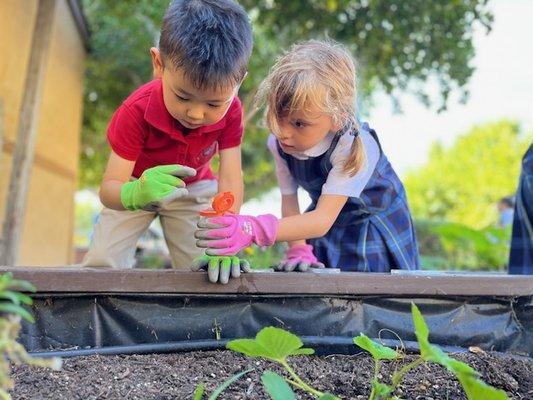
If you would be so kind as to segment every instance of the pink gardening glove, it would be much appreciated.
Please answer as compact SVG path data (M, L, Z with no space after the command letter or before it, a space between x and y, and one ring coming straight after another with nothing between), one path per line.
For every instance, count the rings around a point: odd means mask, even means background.
M325 268L324 264L318 261L313 252L313 246L308 244L298 244L290 247L286 254L284 259L275 267L275 270L288 272L295 271L305 272L309 270L309 268Z
M195 236L198 240L196 244L198 247L207 248L206 254L214 256L224 255L234 255L240 251L254 243L260 246L270 246L275 243L278 227L278 220L275 216L270 214L262 215L256 217L232 214L222 216L209 218L200 220L197 225L199 229L195 232Z

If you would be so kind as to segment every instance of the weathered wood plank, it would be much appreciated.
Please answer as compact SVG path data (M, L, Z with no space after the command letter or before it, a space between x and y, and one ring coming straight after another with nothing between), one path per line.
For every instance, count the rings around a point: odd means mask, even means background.
M348 273L326 274L302 273L254 273L244 274L238 279L233 279L226 285L208 283L206 273L185 272L174 270L144 270L140 269L124 270L104 268L58 267L0 267L0 273L12 271L17 278L24 279L34 283L40 292L135 293L223 294L270 294L301 295L305 294L320 295L387 295L410 296L445 296L454 295L477 296L518 296L533 295L533 276L485 275L436 275L418 274L395 275L371 273Z

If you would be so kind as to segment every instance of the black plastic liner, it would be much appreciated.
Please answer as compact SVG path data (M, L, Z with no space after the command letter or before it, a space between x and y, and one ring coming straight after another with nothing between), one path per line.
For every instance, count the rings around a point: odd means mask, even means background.
M123 354L223 349L228 339L252 337L264 326L279 326L302 337L305 344L314 348L320 354L342 353L347 354L358 352L351 339L361 332L373 338L381 338L385 343L394 347L403 345L407 350L416 350L416 339L413 329L410 306L411 302L417 303L429 326L431 342L441 346L448 351L462 351L473 345L489 350L533 356L533 296L512 298L470 297L409 298L387 297L333 297L213 295L200 296L123 294L119 295L71 294L35 294L33 310L36 320L35 324L23 323L20 340L28 351L42 355L76 356L94 354Z

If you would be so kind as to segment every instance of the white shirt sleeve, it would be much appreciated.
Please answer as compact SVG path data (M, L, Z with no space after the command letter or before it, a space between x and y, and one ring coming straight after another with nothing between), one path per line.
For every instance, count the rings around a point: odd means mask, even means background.
M279 153L277 146L277 140L274 135L270 134L267 141L267 146L274 157L276 174L277 175L278 183L282 195L289 195L297 193L298 185L292 176L286 162Z
M378 144L369 132L365 130L361 130L360 135L366 156L366 161L362 169L353 176L351 178L344 170L345 163L349 156L354 137L348 134L342 135L335 149L332 153L330 159L332 164L332 168L322 188L322 194L337 195L341 195L351 197L359 197L371 178L380 157L380 152Z

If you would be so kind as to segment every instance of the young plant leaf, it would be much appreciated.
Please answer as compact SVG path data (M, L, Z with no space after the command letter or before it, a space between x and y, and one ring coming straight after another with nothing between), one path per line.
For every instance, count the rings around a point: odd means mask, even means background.
M415 334L417 337L420 348L421 356L424 360L437 363L445 367L457 377L466 393L469 400L475 400L479 399L488 400L502 400L508 398L505 392L494 388L478 379L479 373L467 364L450 357L438 347L429 343L429 331L427 325L418 308L413 302L412 304L412 315L415 328Z
M203 396L205 390L205 386L204 383L199 383L196 388L193 395L193 400L201 400Z
M302 348L303 344L299 337L289 332L279 328L273 327L267 327L258 332L255 339L239 339L230 341L226 346L228 349L239 352L251 357L262 357L279 362L283 362L286 357L293 355L307 355L314 354L314 350L309 348Z
M9 290L4 290L6 291L0 291L0 298L6 299L17 305L19 305L22 303L27 305L31 305L33 301L30 297L22 293Z
M249 369L244 371L243 371L234 375L230 378L225 381L215 389L215 390L209 398L208 400L216 400L221 393L234 382L244 375L252 371L254 369Z
M12 279L9 285L12 289L20 290L34 293L37 289L36 286L29 282L24 280L14 279Z
M379 399L382 397L385 398L394 390L391 386L384 384L380 382L376 379L373 379L372 384L373 390L376 397L374 398Z
M465 374L456 374L458 379L461 384L467 395L468 400L475 400L479 399L488 400L508 400L508 396L503 390L497 389L487 384L473 376Z
M296 400L295 395L291 388L285 380L279 375L271 371L267 370L261 375L261 380L266 390L272 399L273 400Z
M445 352L444 352L438 347L430 344L428 339L429 335L429 330L423 317L417 306L413 303L411 303L412 315L416 336L419 344L421 356L425 361L430 361L438 363L446 367L450 359Z
M353 337L353 342L358 346L369 352L375 360L380 360L384 359L391 360L395 359L400 355L394 350L384 346L372 340L362 333L357 337Z
M9 303L0 303L0 312L3 312L11 314L18 315L23 318L27 320L29 322L34 323L35 321L33 317L27 310L20 306L15 304Z
M340 400L340 398L333 395L329 393L326 393L324 394L317 399L319 400Z

